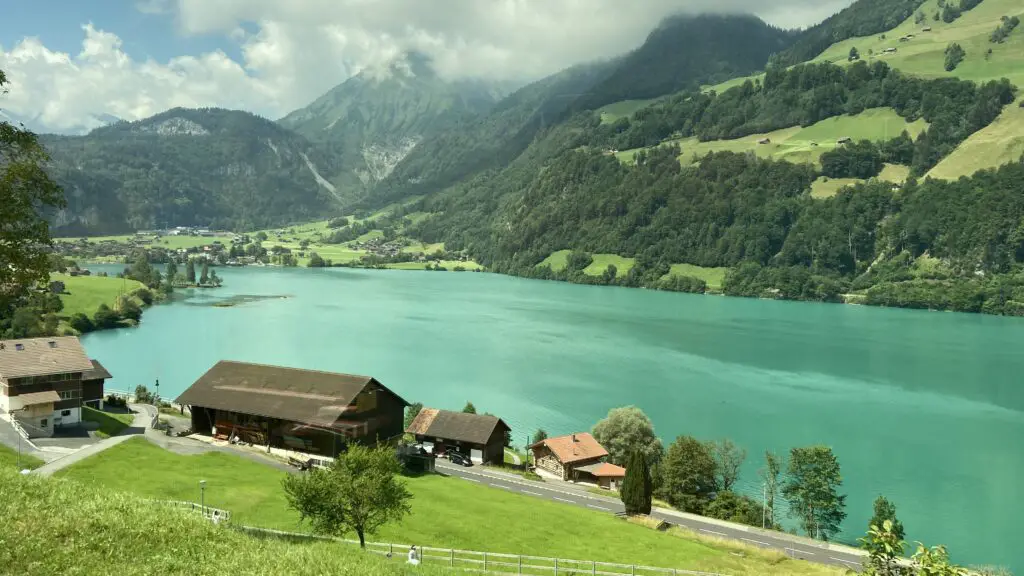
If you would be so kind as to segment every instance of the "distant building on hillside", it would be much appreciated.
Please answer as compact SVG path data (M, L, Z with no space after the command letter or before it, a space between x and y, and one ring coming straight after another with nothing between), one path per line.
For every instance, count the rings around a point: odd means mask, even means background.
M235 438L254 445L282 448L333 457L345 451L350 444L374 444L382 442L395 442L401 437L406 401L371 377L220 360L176 399L177 404L190 406L193 431L227 440Z
M0 341L0 413L14 418L31 437L48 437L53 435L55 428L78 425L81 421L81 409L83 405L102 407L104 381L112 376L98 361L89 360L77 337L51 337Z
M588 433L578 433L558 437L545 439L530 446L537 471L553 475L559 479L580 482L593 483L604 488L618 489L625 475L625 469L603 461L608 455L607 450L602 446Z
M504 460L504 450L506 433L510 432L510 427L498 417L492 415L474 414L427 408L423 408L407 429L407 433L414 435L417 441L432 444L434 455L450 450L462 452L476 462L501 464Z
M852 142L852 138L850 137L842 137L837 140L837 144L840 145L848 144Z

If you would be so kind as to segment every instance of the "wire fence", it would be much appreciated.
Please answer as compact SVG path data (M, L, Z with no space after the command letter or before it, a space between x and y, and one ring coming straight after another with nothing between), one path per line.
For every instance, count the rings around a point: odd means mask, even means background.
M721 574L681 569L588 560L580 560L432 547L417 545L415 557L419 563L444 566L455 569L500 574L510 574L534 576L673 576L683 575L706 576L725 576ZM355 545L359 544L358 540L329 538L321 536L244 526L233 526L239 530L252 535L295 541L337 541ZM365 542L366 550L394 561L406 562L413 544Z
M208 506L199 503L184 501L156 500L145 500L154 505L185 509L198 513L215 523L225 522L229 522L231 516L229 511Z

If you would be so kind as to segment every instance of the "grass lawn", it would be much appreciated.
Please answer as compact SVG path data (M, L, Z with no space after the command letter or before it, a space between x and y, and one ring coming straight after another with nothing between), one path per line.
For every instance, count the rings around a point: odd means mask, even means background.
M86 421L95 422L99 424L98 435L102 437L108 437L116 435L131 425L134 419L133 413L119 413L102 411L86 406L82 406L82 419Z
M648 99L646 100L626 100L607 105L598 109L596 112L600 114L602 124L608 124L613 123L619 119L625 117L629 117L638 110L654 103L658 99Z
M596 495L617 499L621 499L620 491L604 489L597 487L592 487L587 489L587 491ZM653 506L671 509L672 507L670 504L664 501L655 498L651 500Z
M812 183L811 190L811 196L815 198L828 198L837 194L843 187L852 185L863 182L863 180L852 178L834 178L820 177Z
M970 175L979 170L996 167L1019 160L1024 153L1024 109L1018 105L1024 100L1019 100L1005 108L1000 116L990 125L974 134L959 146L926 175L930 177L953 180L963 175ZM1020 34L1024 35L1024 30L1020 30Z
M137 281L113 277L81 276L74 277L64 274L51 274L51 280L64 281L66 294L60 295L65 307L59 316L67 318L76 313L82 313L90 317L94 314L99 306L103 304L113 307L119 295L123 293L128 294L145 286Z
M734 555L735 547L655 531L620 520L609 514L491 488L453 478L432 475L405 480L413 496L412 513L400 523L388 526L370 540L580 559L605 560L738 574L840 574L830 569L787 559L781 555L749 551L746 558ZM290 530L298 529L298 515L288 509L280 483L286 473L227 453L209 453L197 456L183 456L170 453L140 438L124 442L57 473L59 477L75 479L107 490L131 492L145 497L198 501L200 480L206 480L206 503L232 512L234 522Z
M0 515L3 519L3 528L0 532L0 557L3 561L3 574L34 575L58 574L75 575L115 574L119 576L219 576L229 574L272 576L283 574L306 576L330 574L336 576L394 576L411 573L404 564L361 552L357 547L328 542L295 544L282 541L257 539L211 523L190 512L168 508L159 508L129 495L109 493L103 486L18 475L12 471L0 469ZM414 573L429 576L450 573L439 566L417 566Z
M7 469L17 470L18 466L19 458L17 450L8 447L0 443L0 471ZM26 454L23 452L20 459L21 464L20 469L34 469L44 465L43 461L33 456Z
M538 266L542 266L546 265L550 266L551 270L557 272L565 269L567 264L567 260L570 250L561 250L553 253L543 260Z
M635 259L623 257L613 254L592 254L593 261L589 266L584 269L584 273L591 276L598 276L604 273L609 265L615 265L617 272L617 277L621 277L626 275L634 265Z
M720 290L723 284L726 273L729 269L725 267L704 267L687 264L673 264L670 269L668 276L688 276L698 278L705 281L709 289L714 290Z

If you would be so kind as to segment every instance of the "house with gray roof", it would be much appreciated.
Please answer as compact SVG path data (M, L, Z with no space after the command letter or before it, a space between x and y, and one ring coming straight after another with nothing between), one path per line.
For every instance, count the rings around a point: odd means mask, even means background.
M504 460L504 448L507 434L511 428L499 418L493 415L458 412L428 408L423 408L405 431L414 435L417 441L433 444L435 454L452 449L461 452L477 462L501 464Z
M176 399L177 404L190 406L193 432L225 440L237 439L249 444L279 448L331 457L335 457L351 444L395 443L401 438L406 401L372 377L224 360L214 365Z
M30 437L51 437L55 429L64 426L77 426L81 421L81 409L84 404L99 407L102 402L104 381L112 376L99 362L89 359L77 337L50 337L0 341L0 411L16 419Z

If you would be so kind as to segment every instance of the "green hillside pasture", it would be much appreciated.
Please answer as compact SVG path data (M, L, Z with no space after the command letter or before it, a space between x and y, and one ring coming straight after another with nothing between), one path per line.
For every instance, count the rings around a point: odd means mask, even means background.
M538 266L549 266L553 271L557 272L564 270L567 264L567 260L570 250L561 250L553 253L543 260Z
M1018 86L1024 86L1024 31L1019 27L1001 44L992 44L988 37L1000 24L1001 16L1024 16L1024 4L1017 0L986 0L950 24L935 20L931 17L938 9L938 0L928 0L921 8L928 17L924 24L915 24L913 16L886 34L883 40L880 35L848 39L833 45L814 61L828 61L840 64L846 63L851 47L856 47L864 60L881 59L903 72L926 77L953 76L968 80L987 81L1005 77ZM951 42L959 43L967 52L967 58L952 72L944 71L944 51ZM897 54L882 55L885 48L897 48ZM907 42L900 42L899 38L909 34L916 35ZM986 59L986 53L991 48L994 52ZM921 31L925 27L932 27L930 32Z
M1018 105L1024 101L1023 97L1016 103L1007 106L999 117L989 126L977 132L959 146L926 175L930 177L953 180L963 176L968 176L979 170L996 167L1020 160L1024 152L1024 109Z
M812 183L811 192L812 197L819 198L827 198L833 196L844 187L860 183L867 182L867 180L848 178L833 178L819 177L816 181ZM910 168L902 165L886 164L877 178L879 180L900 184L906 181L910 174Z
M19 458L17 450L8 447L0 443L0 474L5 469L9 469L14 470L18 469ZM23 452L20 459L21 469L34 469L44 465L43 461L33 456L28 455Z
M858 140L884 141L897 136L905 129L914 138L928 128L927 122L919 120L909 123L890 108L875 108L853 116L843 116L826 119L807 127L792 127L765 134L752 135L732 140L718 140L703 142L694 137L674 141L681 147L680 161L684 163L689 163L712 152L730 151L740 153L752 151L761 157L800 163L818 163L822 154L836 147L838 139L848 137ZM617 152L617 157L623 162L632 162L638 149ZM763 139L768 139L770 143L760 144Z
M626 100L607 105L595 111L600 114L601 124L609 124L614 122L621 118L631 116L638 110L648 106L657 101L656 98L646 100Z
M401 522L386 527L370 540L511 553L675 567L739 575L768 574L842 574L839 570L787 559L780 554L709 541L684 534L665 534L618 520L613 515L478 485L454 478L432 475L405 480L412 495L412 513ZM231 511L233 522L289 530L303 530L296 513L288 508L280 482L286 473L231 454L213 452L192 457L170 453L140 438L129 440L58 472L56 476L77 480L113 492L125 491L147 498L198 501L198 480L206 480L206 504Z
M483 270L482 266L474 261L442 260L435 263L445 268L449 271L453 271L455 267L459 266L468 271ZM404 262L389 264L385 267L389 269L402 270L425 270L427 262Z
M65 274L51 274L51 280L62 281L65 285L65 294L61 295L64 307L59 316L68 318L76 313L82 313L91 318L101 304L106 304L113 308L120 293L128 294L144 286L138 281L112 277L84 276L73 277Z
M615 265L618 277L622 277L626 275L634 265L635 259L633 258L622 257L614 254L592 254L593 262L583 270L585 274L592 276L599 276L603 274L609 265Z
M413 243L402 248L400 252L407 253L416 253L431 254L437 251L444 251L445 245L443 242L439 243L433 243L413 242Z
M156 507L131 495L110 493L101 486L22 475L0 468L0 517L4 518L4 527L0 534L4 574L33 575L56 574L116 574L120 576L216 576L228 574L242 574L254 576L289 575L388 576L411 573L404 564L361 552L357 547L330 542L298 543L254 538L208 522L194 513L179 509ZM414 573L432 576L450 573L442 567L418 566ZM128 468L126 477L137 476L138 470Z
M675 276L686 276L698 278L704 280L707 285L708 289L716 291L721 289L727 272L729 268L723 267L704 267L687 264L672 264L669 274L664 277Z

